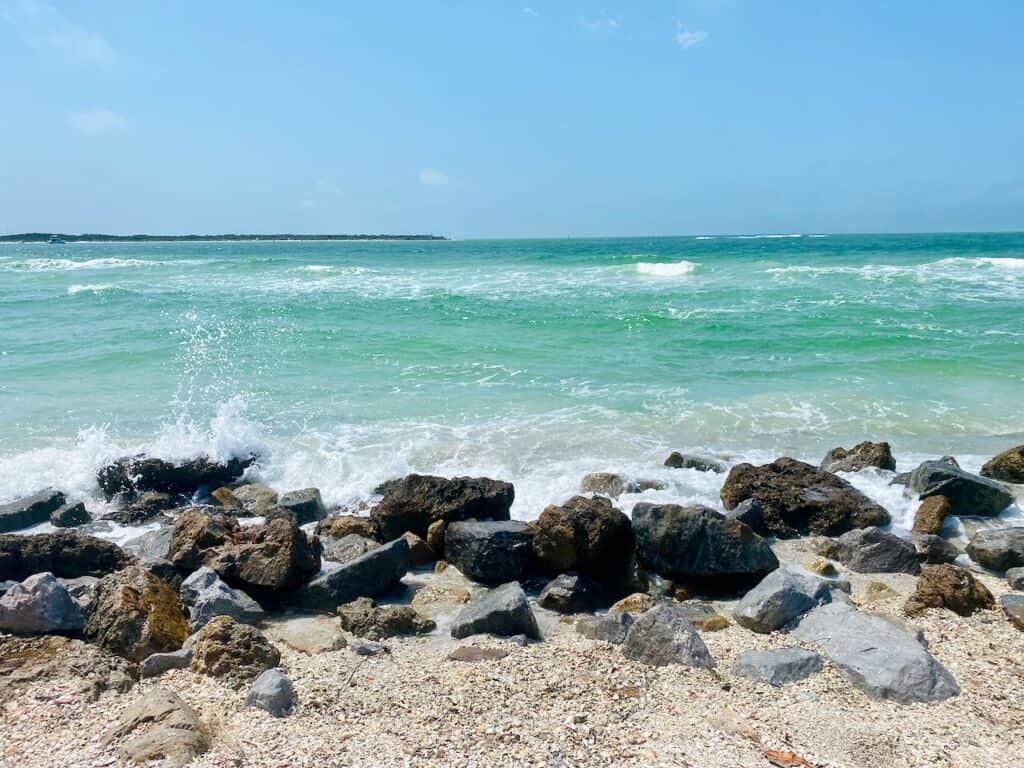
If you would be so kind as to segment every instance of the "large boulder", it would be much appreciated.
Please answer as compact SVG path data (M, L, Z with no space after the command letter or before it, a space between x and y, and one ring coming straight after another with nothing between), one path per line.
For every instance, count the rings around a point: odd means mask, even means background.
M783 627L815 607L832 601L832 589L838 587L837 582L780 567L767 576L739 601L734 614L737 623L755 632L768 633Z
M905 614L912 616L919 615L930 608L946 608L962 616L969 616L979 610L994 608L995 600L989 590L968 571L951 564L925 565L916 585L916 591L907 601L904 606Z
M85 627L85 636L105 649L138 663L153 653L173 651L181 647L189 633L183 607L178 595L165 583L138 566L133 566L105 577L96 585L94 599Z
M626 657L651 666L662 666L674 664L700 668L712 668L715 662L697 631L690 622L681 606L666 602L657 605L637 618L629 628L623 646L623 652Z
M76 633L83 628L85 620L80 606L74 601L66 588L50 573L40 573L29 577L6 591L0 599L0 631L23 635Z
M766 683L774 687L801 680L821 670L822 662L820 655L815 652L795 647L768 650L750 650L742 652L734 666L734 675Z
M984 464L981 470L981 475L992 479L1015 484L1024 484L1024 445L1020 445L1002 452Z
M604 591L597 582L584 575L570 572L562 574L546 584L540 592L537 602L542 608L563 614L590 613L596 611L605 600Z
M835 602L816 608L805 616L793 633L795 639L819 646L842 675L871 698L890 700L903 704L944 700L959 693L959 687L950 673L937 662L912 633L884 618L859 612L851 604Z
M145 533L124 543L124 550L142 560L167 559L173 530L172 526L166 526Z
M120 747L120 754L127 762L158 766L162 768L182 768L209 749L209 742L206 731L195 712L174 692L159 687L150 691L129 706L120 717L117 725L105 739L105 744L135 734Z
M1011 568L1024 566L1024 526L1002 528L992 528L979 530L970 541L967 547L967 552L972 559L979 564L994 571L1002 572Z
M210 676L224 679L230 683L240 685L251 681L264 671L276 667L280 662L280 652L254 627L238 623L228 616L220 616L213 619L191 638L192 657L191 670Z
M0 505L0 533L24 529L48 521L52 513L64 505L66 501L64 494L52 489L46 489L30 496L10 503Z
M572 571L581 573L607 586L615 588L627 578L634 549L634 538L631 521L606 498L574 496L561 506L553 505L546 507L533 525L534 531L532 549L539 567L546 573L553 574Z
M997 481L969 473L954 465L942 460L924 462L911 473L908 479L908 489L922 499L939 495L946 497L950 504L950 513L959 516L996 516L1013 502L1013 496L1006 487Z
M843 563L855 573L906 573L915 575L922 571L915 546L908 541L875 527L851 530L834 540L826 540L819 545L818 554Z
M360 597L374 597L395 586L410 568L410 556L408 542L400 537L388 543L317 577L294 592L289 599L292 604L308 610L333 612L337 606Z
M721 498L726 508L731 510L748 498L760 500L765 527L772 535L782 538L790 538L809 533L834 536L855 528L887 524L891 521L888 512L838 476L808 464L784 456L768 464L756 467L745 463L732 468L721 490Z
M827 453L820 464L820 468L828 472L855 472L869 467L895 471L896 465L889 443L885 442L877 443L865 441L848 450L842 447L834 448Z
M219 462L204 456L182 462L175 463L152 457L136 456L122 458L100 469L97 476L98 484L108 500L123 494L131 496L147 491L154 491L191 497L201 488L217 488L234 482L256 458L250 457L245 459L233 458L225 462Z
M376 489L384 497L369 513L380 541L391 541L409 530L422 538L427 538L427 530L432 523L439 521L451 522L470 519L487 520L508 520L510 508L514 499L514 489L512 484L487 478L471 478L467 477L447 478L413 474L403 478L385 483Z
M961 550L951 542L936 535L919 533L912 533L908 535L907 541L915 548L918 560L922 563L932 564L951 563L961 554Z
M433 620L423 617L413 607L396 605L378 606L371 598L362 597L348 603L338 606L337 611L343 629L357 636L373 640L380 640L397 636L417 635L429 633L437 627Z
M279 669L275 668L263 672L253 683L246 697L246 704L251 707L264 710L274 717L282 717L290 713L295 705L295 694L291 680Z
M696 506L687 507L671 504L659 505L641 502L633 508L633 529L635 534L637 557L643 566L669 579L711 592L726 592L755 584L778 567L778 560L766 542L746 525L706 507Z
M942 495L928 496L922 500L915 514L912 531L916 533L938 535L945 520L952 512L952 507L948 499Z
M535 617L524 592L517 582L512 582L493 589L472 599L458 613L451 626L450 633L453 638L460 639L476 634L485 633L502 636L524 635L529 638L540 639L540 633Z
M281 495L276 506L292 513L295 517L297 523L301 525L322 520L328 515L318 488L314 487L287 492Z
M204 567L196 571L183 581L180 591L183 602L189 609L189 630L194 633L216 616L226 615L241 623L256 624L264 618L264 611L257 602L243 591L231 588L210 567Z
M58 577L71 578L82 576L102 576L120 570L133 563L134 559L114 543L71 531L59 531L52 533L28 535L0 535L0 580L11 580L20 581L35 573L49 572Z
M472 580L487 584L499 584L516 580L522 576L529 564L531 553L531 535L527 524L516 521L464 521L451 523L446 527L444 551L447 561Z

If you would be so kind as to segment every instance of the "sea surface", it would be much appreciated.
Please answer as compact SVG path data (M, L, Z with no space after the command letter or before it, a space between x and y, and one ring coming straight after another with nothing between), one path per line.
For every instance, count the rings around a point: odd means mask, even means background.
M492 476L516 483L515 516L528 520L573 493L586 472L607 470L666 480L668 489L622 499L626 511L638 499L715 503L723 477L661 467L670 449L762 462L784 454L818 463L827 449L868 439L891 441L901 470L927 458L954 453L968 469L1024 438L1024 233L884 236L784 235L657 238L411 242L313 242L0 245L0 502L51 484L96 506L95 470L116 456L143 451L168 458L259 453L254 475L282 490L316 485L329 504L348 505L369 497L376 483L411 471ZM881 473L851 477L906 524L914 506Z

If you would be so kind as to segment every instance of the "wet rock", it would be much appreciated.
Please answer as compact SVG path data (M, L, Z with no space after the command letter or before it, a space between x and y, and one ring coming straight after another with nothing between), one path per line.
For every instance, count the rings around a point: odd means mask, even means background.
M461 646L448 654L447 660L451 661L472 663L484 661L493 661L502 659L509 655L508 649L498 648L467 646Z
M939 534L946 518L951 514L952 508L948 499L941 495L936 495L925 498L916 511L912 530L916 533L927 534Z
M383 497L370 514L379 540L388 541L396 538L408 531L426 539L429 524L439 520L450 522L472 519L483 520L508 520L510 507L514 499L514 489L510 483L484 478L472 478L466 477L448 478L412 474L403 478L385 483L376 489Z
M224 679L230 683L239 684L251 681L264 671L276 667L280 662L280 653L258 630L251 626L238 623L226 616L220 616L213 619L194 635L191 642L193 654L191 665L193 671L210 676Z
M84 615L79 605L74 601L66 588L50 573L39 573L31 576L10 588L0 599L0 631L19 635L75 633L84 627Z
M318 488L306 488L285 493L280 496L277 506L288 510L294 514L299 525L315 522L324 519L327 514Z
M377 606L371 598L363 597L337 607L337 612L343 629L357 636L373 640L379 640L399 636L427 634L436 628L435 622L420 615L412 607L395 605Z
M690 454L685 454L678 452L672 452L664 462L664 466L671 468L684 469L693 469L704 472L723 473L728 469L724 463L716 459L709 457Z
M819 646L846 679L871 698L890 700L903 704L943 700L959 693L959 688L952 675L935 660L914 635L892 622L880 617L861 613L849 604L835 602L816 608L806 615L793 633L793 638Z
M1000 606L1011 623L1020 631L1024 631L1024 595L1008 594L1000 595L999 602Z
M672 504L658 505L641 502L633 508L633 528L636 538L637 557L645 567L669 579L715 592L726 592L754 584L778 567L778 561L768 544L744 524L728 518L709 508L700 506L684 507Z
M721 498L726 508L732 510L745 499L756 498L761 504L765 527L773 536L789 538L810 533L822 535L838 535L854 528L888 524L891 520L888 512L838 476L794 459L782 457L769 464L756 467L749 464L741 464L732 468L721 491Z
M466 521L449 523L445 535L445 551L448 562L456 567L468 578L484 584L499 584L518 579L525 571L531 557L531 538L529 528L525 523L514 521Z
M283 717L290 713L295 705L295 694L291 680L279 669L275 668L263 672L253 683L246 697L246 704L251 707L264 710L274 717Z
M922 499L939 495L946 497L950 505L950 514L961 516L996 516L1012 503L1013 498L1009 491L999 482L969 473L946 461L930 461L922 464L911 473L908 482L908 488Z
M410 532L405 532L402 537L408 542L410 553L410 561L412 566L416 567L432 563L438 559L434 550L421 538L415 534Z
M135 495L149 490L191 497L201 488L215 488L232 483L240 477L246 468L254 461L253 457L245 459L233 458L226 462L216 462L207 457L201 457L176 464L152 457L137 456L122 458L100 470L96 478L107 500L122 494Z
M339 624L335 619L324 616L314 616L310 617L291 617L265 624L264 633L273 642L286 645L294 650L310 655L335 651L346 647L346 641Z
M207 751L209 744L197 715L175 692L156 687L128 707L122 715L117 726L105 740L106 744L130 734L136 734L120 747L120 753L127 761L149 765L158 765L162 768L181 768Z
M907 540L915 549L919 562L930 564L951 563L961 554L960 550L952 543L936 535L915 533L911 533Z
M759 651L751 650L742 652L733 669L734 675L762 682L777 687L804 679L821 670L823 661L818 653L800 648L793 647L780 649Z
M585 616L576 620L576 632L586 638L620 645L625 641L628 631L634 620L632 614L621 612L595 616Z
M982 529L977 532L967 546L967 553L976 562L984 567L1000 572L1017 567L1024 567L1024 526L1015 527Z
M243 591L230 588L211 568L203 567L192 574L182 583L180 593L183 601L189 608L189 630L194 633L216 616L228 616L240 623L255 624L263 619L265 613L258 603Z
M520 585L516 581L493 589L473 599L462 608L451 625L451 637L459 639L476 634L487 633L502 636L511 636L523 634L532 639L540 639L540 633L534 614Z
M832 601L832 590L837 584L819 577L780 568L767 576L753 589L741 598L734 613L737 623L755 632L767 633L780 629L815 607Z
M969 616L979 610L993 608L995 604L994 598L987 588L965 569L949 564L925 566L917 583L915 593L905 602L904 611L909 616L921 615L928 608L946 608L962 616Z
M868 468L875 468L892 471L896 470L896 465L889 443L885 442L876 443L865 441L848 450L841 447L830 450L825 456L820 464L820 468L828 472L855 472Z
M984 464L980 474L985 477L1005 482L1017 484L1024 484L1024 444L1009 449L1001 453Z
M563 614L590 613L595 611L605 600L604 591L599 584L585 576L573 572L560 575L546 584L538 598L538 605L546 609Z
M50 523L56 527L61 528L71 528L86 524L93 520L83 503L78 502L76 503L66 503L52 512L50 516Z
M709 651L693 625L689 622L680 606L669 603L661 603L637 618L629 628L623 646L623 652L626 657L653 666L662 666L674 664L700 668L710 668L715 665Z
M763 517L763 509L761 503L756 499L750 498L743 501L738 504L733 509L726 512L726 517L744 523L760 536L769 536L770 534Z
M52 489L47 489L10 503L0 505L0 534L23 529L48 521L52 513L64 505L66 501L64 494Z
M239 486L233 490L234 499L240 504L245 512L252 516L264 516L269 508L276 505L279 497L277 491L264 484L253 483Z
M50 572L58 577L71 578L82 576L101 576L122 569L134 562L133 558L125 554L116 544L72 531L60 531L53 533L26 535L0 535L0 580L11 580L20 581L35 573Z
M349 562L337 569L320 575L293 593L289 600L295 605L306 609L333 612L338 605L349 602L359 597L375 597L393 587L410 568L409 543L403 538L398 538Z
M159 676L173 669L184 669L189 667L192 659L192 647L184 647L177 651L151 654L140 663L140 677L147 678Z
M1017 567L1006 570L1005 577L1009 586L1015 590L1024 590L1024 567Z
M898 573L919 574L921 569L915 547L906 540L875 527L871 527L847 532L835 540L826 540L819 545L818 554L843 563L851 570L858 573Z
M356 534L364 538L373 539L375 534L372 522L368 517L361 517L350 515L340 515L322 520L316 526L316 534L322 538L330 538L339 539L351 534Z
M91 700L106 690L122 692L128 691L138 678L138 669L136 665L118 656L110 654L89 643L54 635L30 638L0 637L0 701L11 695L17 695L22 687L37 681L50 680L71 683Z
M627 482L625 476L614 473L601 472L584 475L580 485L580 493L592 493L601 494L613 498L617 498L625 492Z

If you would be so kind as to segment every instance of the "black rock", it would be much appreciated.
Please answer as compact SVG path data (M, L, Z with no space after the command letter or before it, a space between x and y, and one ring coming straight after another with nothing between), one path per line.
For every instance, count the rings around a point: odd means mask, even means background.
M51 513L50 521L55 527L70 528L86 524L93 520L82 502L65 504L60 507Z
M770 533L765 524L762 512L763 512L761 502L754 498L750 498L740 502L734 509L726 511L726 517L732 519L738 520L747 525L756 533L761 536L768 536Z
M410 568L410 555L408 543L404 538L398 538L342 565L337 569L321 574L291 594L290 602L303 609L333 612L338 606L361 597L374 597L395 586Z
M919 561L926 564L934 564L951 563L962 553L955 545L937 535L932 534L910 533L907 540L915 548Z
M295 516L296 522L301 525L322 520L328 515L324 506L319 489L315 488L308 488L281 494L276 506L291 511Z
M949 500L952 514L959 516L996 516L1013 502L1013 496L1005 486L996 481L969 473L946 461L926 461L912 472L908 480L908 489L922 498L938 495L944 496Z
M54 533L27 535L0 535L0 580L10 580L21 581L33 574L48 571L61 578L76 578L82 576L102 576L122 569L132 564L135 560L114 543L69 531L59 531Z
M538 598L538 606L563 614L590 613L598 609L606 600L600 584L585 576L575 573L567 573L560 575L546 584Z
M147 491L155 491L192 497L200 488L215 488L229 484L240 478L246 468L255 461L255 457L234 458L222 463L201 456L178 464L151 457L136 456L122 458L100 470L97 477L100 487L108 500L125 493L130 496Z
M52 489L47 489L7 504L0 505L0 533L24 529L48 521L52 513L64 505L66 501L64 494Z
M722 462L716 459L708 457L690 454L685 454L678 452L672 452L664 462L664 466L671 468L690 469L694 469L705 472L722 473L726 472L726 465Z
M518 579L525 571L530 559L531 545L529 527L524 523L516 521L468 521L449 523L445 535L445 555L448 562L454 565L468 578L486 584L499 584Z
M509 637L520 635L533 639L540 639L540 632L525 593L517 582L512 582L493 589L473 599L462 608L451 625L451 637L459 639L476 634L490 634Z
M915 546L909 542L893 534L885 532L876 527L848 531L836 540L827 540L818 547L818 554L843 563L852 570L859 573L906 573L916 575L922 571Z

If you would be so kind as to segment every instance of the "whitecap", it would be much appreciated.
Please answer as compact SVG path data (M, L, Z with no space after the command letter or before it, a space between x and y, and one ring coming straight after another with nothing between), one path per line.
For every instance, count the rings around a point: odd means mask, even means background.
M696 263L684 260L676 263L663 263L641 262L636 265L637 271L640 274L658 277L679 277L691 274L700 266Z
M72 284L67 290L67 295L74 295L82 293L89 293L96 294L118 290L118 286L111 284Z

